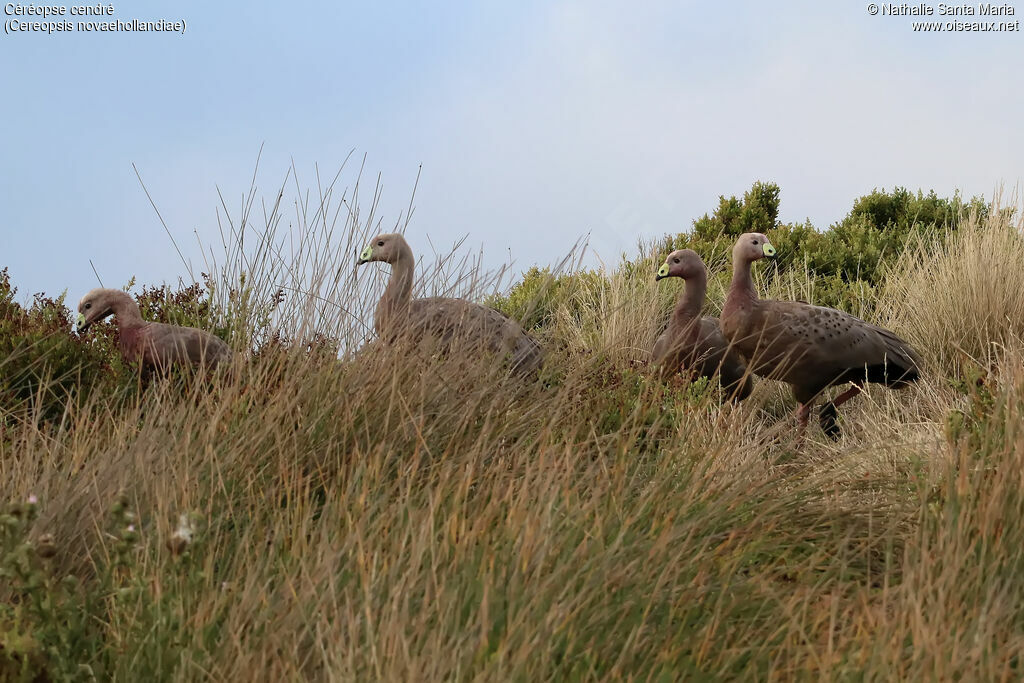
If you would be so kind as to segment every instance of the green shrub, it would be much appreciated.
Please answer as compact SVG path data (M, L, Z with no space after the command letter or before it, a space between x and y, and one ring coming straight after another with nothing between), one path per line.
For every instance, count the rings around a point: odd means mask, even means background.
M690 248L698 252L725 289L731 272L731 251L737 237L746 232L766 232L779 252L773 267L764 269L765 282L794 273L813 285L813 303L845 309L858 314L867 314L873 305L873 292L908 245L939 240L957 229L962 218L974 211L983 219L989 208L979 197L966 202L957 195L941 199L933 191L926 194L901 188L875 191L856 200L850 212L841 221L820 232L809 222L779 223L780 188L775 183L757 182L741 198L721 196L715 212L695 219L689 231L666 235L653 245L657 260L675 249ZM597 276L593 271L554 277L548 271L532 268L505 297L496 297L491 304L512 316L524 315L529 327L545 327L554 317L554 309L569 300L577 278ZM648 258L631 259L625 255L619 269L631 271L649 267ZM650 273L635 273L646 278Z
M0 589L4 598L0 603L0 681L89 681L109 679L118 669L131 668L130 677L142 680L162 680L170 677L178 663L178 657L166 657L167 652L177 655L183 647L179 642L161 643L162 648L139 648L127 665L110 655L118 650L108 638L110 626L124 626L135 641L144 643L181 627L183 606L176 591L159 591L139 575L146 543L150 552L159 535L146 527L132 509L127 495L121 492L111 506L105 522L103 551L95 555L90 578L85 582L61 566L61 558L67 549L50 533L39 534L39 501L33 496L0 508ZM206 580L191 558L202 537L202 518L196 513L181 514L177 529L165 539L169 558L162 566L162 580L169 585L195 587ZM126 624L119 623L127 613L132 617Z
M72 574L61 577L54 571L54 556L59 552L51 535L45 534L34 540L29 537L37 515L37 500L32 497L25 501L6 505L0 515L0 584L4 589L5 599L0 605L0 681L76 680L96 680L90 662L98 650L96 622L90 617L91 598Z
M13 412L34 402L42 419L54 419L60 415L69 396L87 394L102 385L109 390L118 384L120 363L111 352L112 346L109 336L101 331L94 340L84 340L73 333L63 295L54 299L37 294L27 309L14 300L16 290L10 283L8 273L5 269L0 272L0 407L6 412Z
M940 198L933 192L915 194L901 187L890 191L878 190L857 199L845 219L820 232L810 223L778 223L779 189L775 184L758 182L741 199L722 197L715 215L705 215L694 221L692 231L664 237L659 247L662 253L681 248L691 248L699 253L713 271L728 268L735 239L746 231L767 233L779 252L773 269L765 269L768 280L793 270L815 281L815 303L857 311L873 298L864 294L877 287L908 245L924 241L934 241L957 229L962 218L974 211L983 218L988 207L979 197L965 203L957 194L950 198Z
M567 322L577 322L583 319L585 302L580 299L583 292L592 295L594 291L608 289L609 283L598 271L586 270L572 274L553 274L549 268L533 267L523 275L523 279L504 296L491 297L486 303L521 323L526 330L534 330L554 327L559 314L568 317Z

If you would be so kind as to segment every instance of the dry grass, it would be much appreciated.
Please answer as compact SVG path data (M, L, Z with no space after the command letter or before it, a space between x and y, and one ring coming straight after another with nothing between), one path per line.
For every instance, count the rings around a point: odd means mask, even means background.
M937 372L951 376L962 377L966 368L992 365L1008 347L1020 348L1024 335L1024 236L1020 221L1012 221L1008 212L996 204L986 221L974 216L955 235L948 237L943 252L930 257L938 249L926 246L904 256L900 277L895 278L887 293L894 302L893 320L929 357Z
M1009 341L1021 338L1021 226L1005 217L991 225L970 224L943 254L917 254L917 266L894 277L876 310L922 348L932 371L919 387L903 392L870 391L845 410L843 439L834 445L816 433L795 453L785 393L766 382L740 408L721 407L713 393L657 381L632 367L658 331L651 312L666 309L675 291L620 273L588 292L593 318L561 317L555 329L561 343L538 382L503 381L499 367L463 359L437 359L410 349L371 349L338 362L297 352L264 354L211 381L160 381L127 403L96 396L73 405L60 423L44 423L30 412L11 416L0 444L0 497L15 501L38 495L41 512L31 538L52 533L58 551L46 569L52 577L78 576L90 595L86 645L76 651L98 675L123 680L514 680L723 677L747 679L829 678L1018 679L1024 646L1020 604L1024 603L1024 354ZM234 252L217 285L227 293L246 272L251 292L222 303L255 341L278 329L297 339L338 334L343 351L360 346L378 282L347 269L353 246L378 227L345 203L343 212L296 209L308 245L285 250L271 211L256 252ZM124 552L108 521L120 491L137 517L138 544ZM435 288L477 290L495 280L469 265L447 269ZM988 360L983 383L957 388L960 353ZM191 513L197 530L185 554L167 548L182 514ZM296 292L269 315L264 305L283 283ZM127 557L125 567L109 569L118 552Z

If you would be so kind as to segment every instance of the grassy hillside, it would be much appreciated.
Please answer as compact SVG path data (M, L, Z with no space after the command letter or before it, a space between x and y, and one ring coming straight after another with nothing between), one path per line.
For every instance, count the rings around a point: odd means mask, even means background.
M350 209L339 231L311 212L304 243L279 251L271 220L253 252L232 245L202 289L144 291L145 316L206 326L250 352L228 371L206 378L181 374L144 383L114 355L109 325L82 340L70 333L62 302L40 298L25 309L4 277L0 286L0 680L544 680L722 676L745 679L820 677L931 679L1020 677L1024 644L1024 225L1011 211L954 202L928 224L895 210L892 223L862 221L860 233L834 229L800 239L832 241L874 258L868 276L848 277L796 243L796 232L754 196L739 203L736 221L646 247L612 272L551 277L538 270L494 304L523 317L551 351L540 382L507 380L498 363L433 356L424 349L361 347L383 273L352 271L351 255L375 221ZM642 364L682 283L652 280L667 243L724 244L731 231L753 225L777 232L782 266L758 272L767 295L839 304L893 329L919 348L928 365L925 379L907 392L870 391L843 407L844 438L833 444L815 428L797 449L788 391L764 380L740 407L722 406L713 386L658 380ZM486 295L490 279L468 263L423 268L429 290ZM713 270L709 309L720 307L728 265L706 253ZM871 250L898 230L895 246ZM339 233L345 248L324 248Z

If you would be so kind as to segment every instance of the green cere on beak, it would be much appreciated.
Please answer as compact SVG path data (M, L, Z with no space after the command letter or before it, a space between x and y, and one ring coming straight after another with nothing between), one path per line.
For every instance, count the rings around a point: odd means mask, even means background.
M85 323L85 316L83 313L79 313L76 320L76 328L81 329Z
M360 256L360 262L364 262L369 261L372 255L372 246L368 245L362 252Z
M668 277L669 273L669 268L668 264L662 264L658 270L656 280Z
M776 250L770 243L765 243L763 246L763 253L765 256L770 258L776 256Z

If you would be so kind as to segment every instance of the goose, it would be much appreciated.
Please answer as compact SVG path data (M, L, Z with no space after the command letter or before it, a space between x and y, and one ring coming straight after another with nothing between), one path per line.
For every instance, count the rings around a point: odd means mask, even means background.
M838 438L840 431L837 421L838 407L861 392L865 382L878 383L893 389L902 389L920 378L922 359L908 343L889 330L868 323L843 311L796 301L763 300L759 298L751 276L751 266L757 260L774 257L777 252L763 233L746 233L739 238L733 249L733 276L721 318L722 335L746 358L749 367L758 375L788 383L798 404L797 416L801 435L806 427L814 400L828 387L849 383L853 385L824 406L820 415L821 426L828 437Z
M196 366L204 364L211 367L231 359L233 354L229 346L215 335L200 329L143 320L138 304L129 294L120 290L104 288L95 288L83 296L78 305L77 329L80 335L96 322L113 314L119 330L119 348L124 358L130 362L139 361L144 369L165 368L175 364Z
M381 341L392 342L400 337L418 340L428 334L450 345L456 338L473 343L479 348L495 354L508 354L511 359L510 367L514 373L525 376L535 374L541 366L543 355L540 345L515 321L496 310L464 299L447 297L412 298L415 260L411 248L400 233L387 233L374 237L358 257L357 265L375 262L385 263L391 266L391 274L387 286L375 309L374 329Z
M752 379L741 356L730 348L721 331L718 319L711 317L701 317L707 286L707 270L699 255L691 249L682 249L671 252L657 272L656 281L671 277L679 277L685 281L685 286L665 330L658 338L652 350L652 362L660 368L662 377L667 377L682 370L689 370L699 377L716 377L727 394L737 401L746 398L752 391Z

